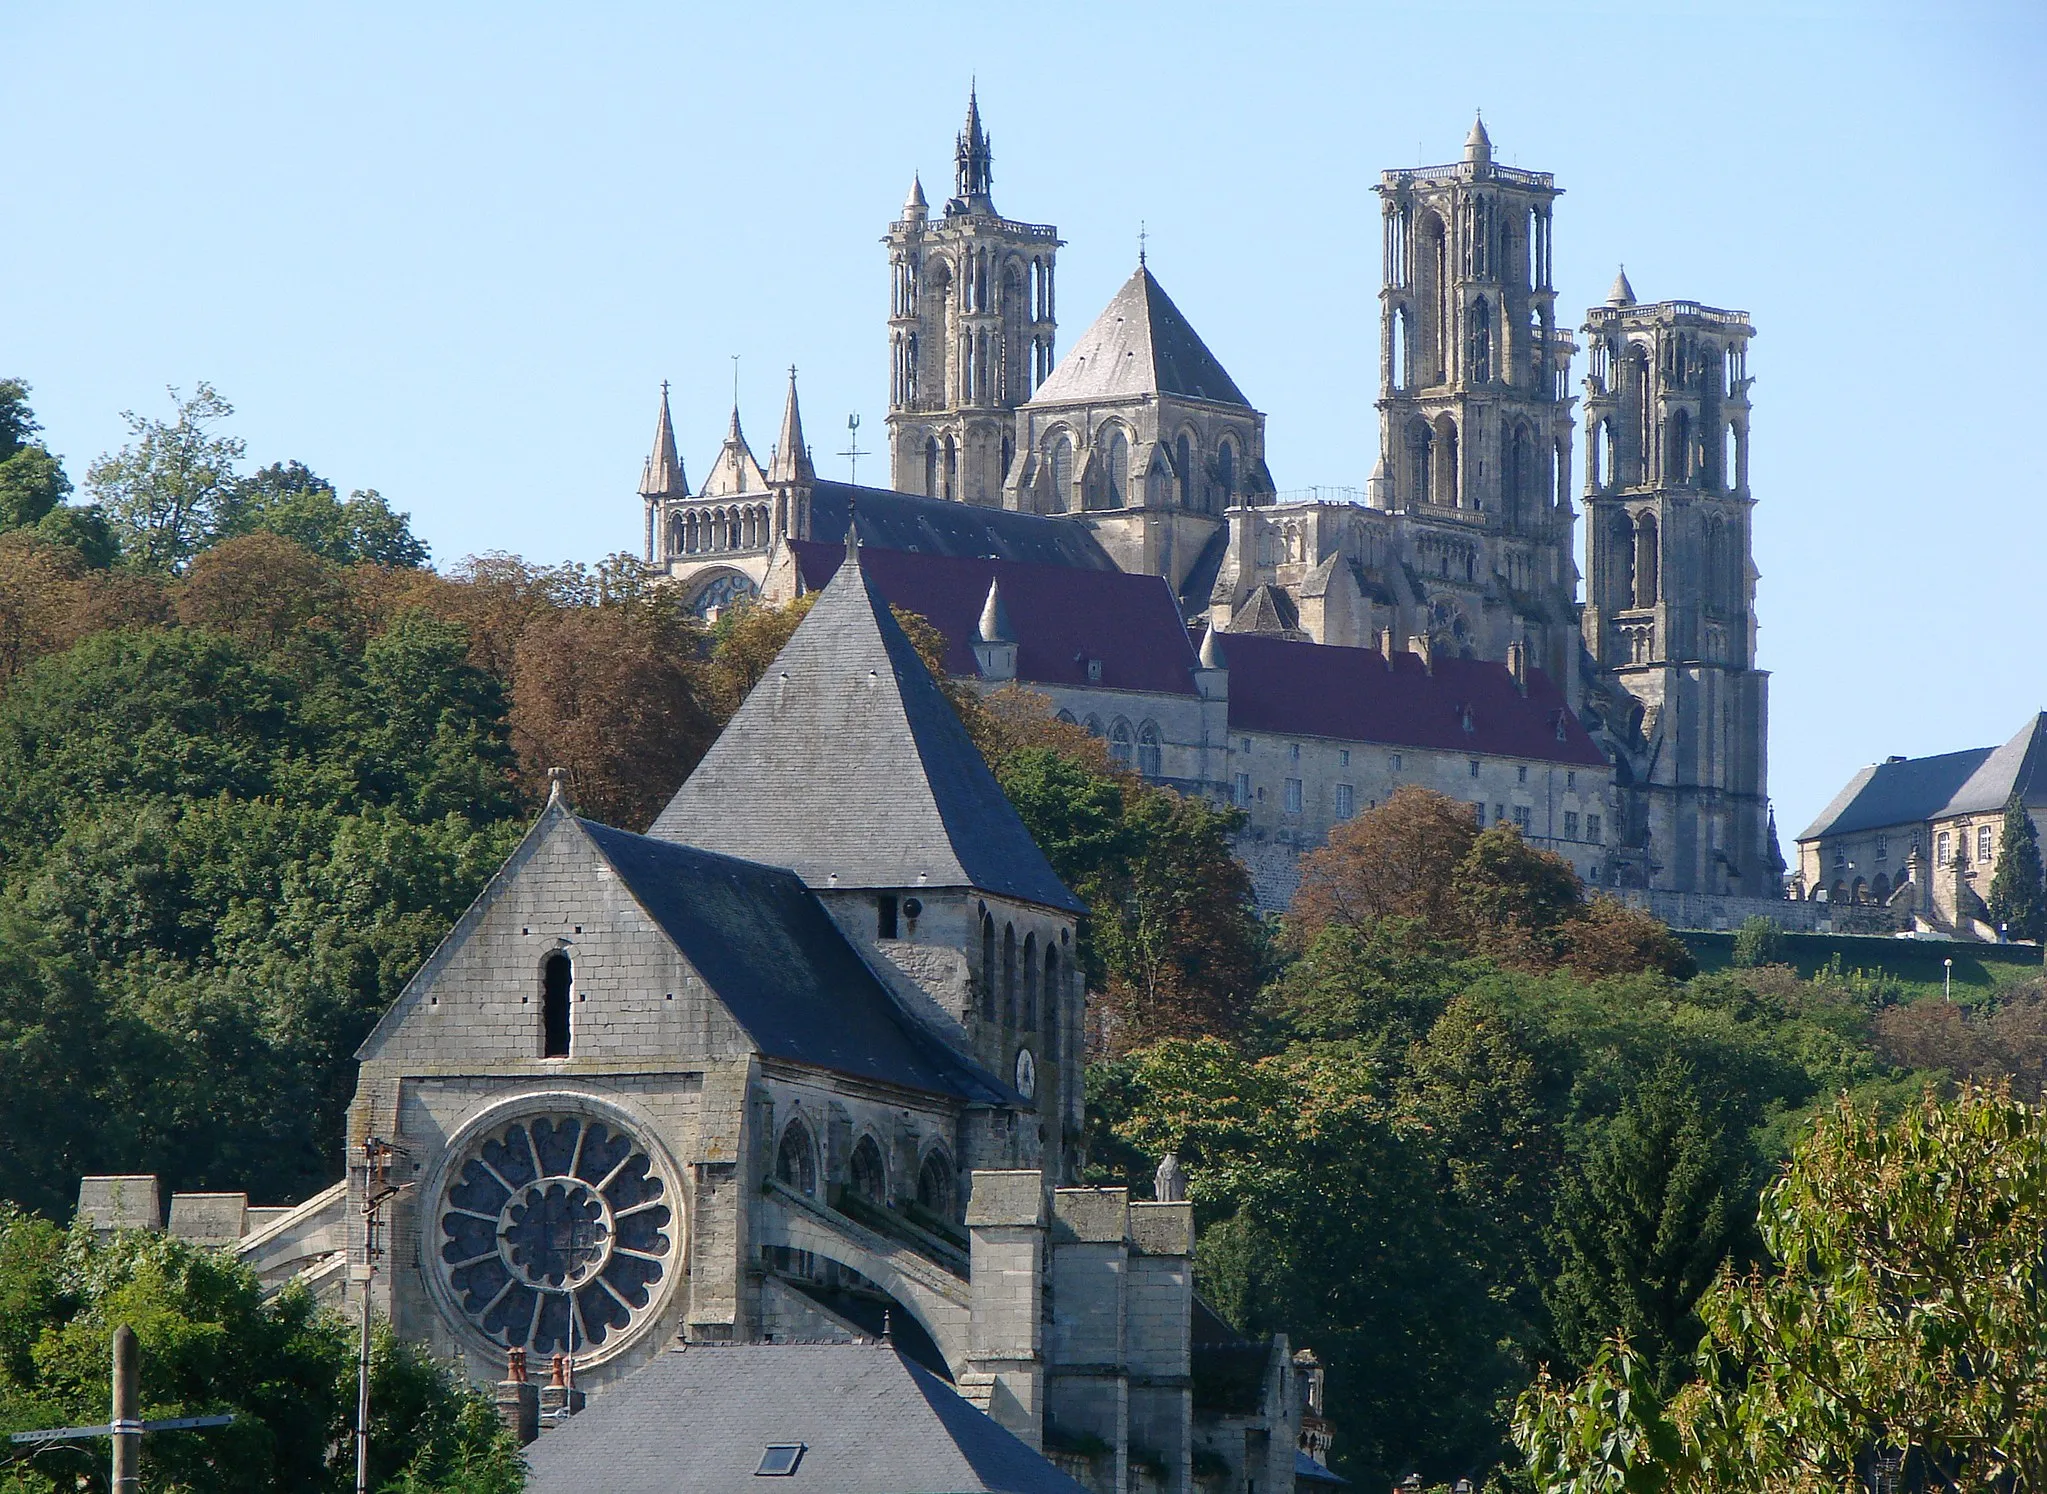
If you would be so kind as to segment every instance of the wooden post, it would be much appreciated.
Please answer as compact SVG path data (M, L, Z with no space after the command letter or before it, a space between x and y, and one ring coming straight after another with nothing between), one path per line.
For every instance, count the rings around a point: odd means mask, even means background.
M131 1328L122 1324L115 1330L112 1349L111 1445L112 1449L111 1488L114 1494L136 1494L140 1487L139 1472L140 1432L139 1427L137 1341Z

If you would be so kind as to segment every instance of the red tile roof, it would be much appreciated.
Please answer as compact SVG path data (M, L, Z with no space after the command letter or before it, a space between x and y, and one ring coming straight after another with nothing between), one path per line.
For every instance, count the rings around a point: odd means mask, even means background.
M1521 696L1505 664L1439 656L1432 673L1416 653L1395 653L1391 671L1379 651L1291 641L1260 635L1223 633L1216 639L1229 677L1229 718L1231 730L1373 742L1602 767L1607 761L1546 674L1530 667L1527 696Z
M947 638L946 669L957 676L978 673L972 644L991 580L998 580L1018 644L1018 678L1026 683L1193 695L1196 658L1172 592L1160 577L992 559L951 557L862 546L861 567L889 604L924 616ZM790 541L805 591L821 589L844 561L844 544ZM1101 660L1100 680L1089 680L1087 660Z

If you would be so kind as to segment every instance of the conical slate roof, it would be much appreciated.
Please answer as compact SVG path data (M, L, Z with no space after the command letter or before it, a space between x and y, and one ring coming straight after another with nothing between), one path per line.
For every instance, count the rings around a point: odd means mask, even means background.
M1636 304L1636 296L1622 266L1618 272L1607 298L1607 306L1624 307Z
M1032 398L1034 404L1116 399L1155 394L1170 394L1247 407L1250 403L1147 268L1142 263Z
M919 656L864 573L854 550L715 744L647 833L652 836L794 870L811 888L967 888L1077 913L1082 908L1046 862Z
M1475 117L1474 123L1465 143L1464 154L1467 161L1491 161L1492 143L1484 126L1482 116Z

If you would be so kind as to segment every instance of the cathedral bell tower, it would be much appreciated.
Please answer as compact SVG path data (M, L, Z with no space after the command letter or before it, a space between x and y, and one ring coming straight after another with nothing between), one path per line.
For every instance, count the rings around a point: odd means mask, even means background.
M1768 897L1778 894L1766 791L1767 674L1755 668L1756 627L1748 469L1749 389L1745 352L1753 331L1747 314L1679 300L1640 305L1622 272L1605 303L1586 313L1590 360L1585 386L1588 601L1583 633L1600 678L1594 705L1626 782L1620 833L1633 880L1652 888Z
M1560 194L1551 174L1496 164L1483 120L1475 122L1458 163L1382 173L1383 264L1379 466L1368 487L1369 506L1403 515L1422 574L1431 578L1430 615L1463 615L1487 657L1506 646L1476 613L1505 607L1551 677L1571 687L1576 678L1577 631L1574 515L1569 496L1573 401L1567 384L1574 343L1556 324L1552 259L1554 202Z
M955 192L934 221L919 179L887 236L891 267L889 432L892 486L900 491L994 506L1001 503L1003 482L1014 456L1014 412L1053 370L1055 330L1054 267L1059 241L1055 227L1003 219L992 205L992 149L971 92L966 122L957 142Z

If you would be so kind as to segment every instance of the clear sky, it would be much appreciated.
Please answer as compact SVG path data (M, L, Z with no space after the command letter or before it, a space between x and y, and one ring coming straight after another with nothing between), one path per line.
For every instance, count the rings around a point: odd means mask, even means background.
M861 413L863 448L884 445L886 265L878 240L917 172L940 198L971 75L994 139L997 207L1061 229L1061 344L1068 347L1133 266L1142 220L1154 271L1269 421L1269 461L1279 488L1363 483L1376 458L1377 172L1453 159L1479 106L1501 161L1556 173L1559 311L1573 325L1624 263L1643 300L1684 297L1751 311L1762 664L1772 671L1771 783L1786 843L1861 763L2002 741L2047 702L2047 530L2039 401L2047 230L2047 6L1948 4L1118 5L103 5L0 0L0 124L9 180L0 247L0 373L21 376L73 477L123 438L120 411L165 412L164 386L207 379L233 401L254 462L299 458L343 488L375 487L411 516L442 564L485 549L584 561L641 543L636 483L666 377L693 481L717 448L738 369L743 417L764 461L792 362L821 471L844 475L845 415Z

